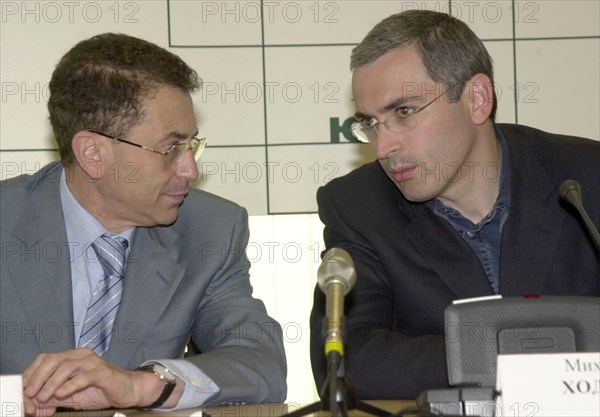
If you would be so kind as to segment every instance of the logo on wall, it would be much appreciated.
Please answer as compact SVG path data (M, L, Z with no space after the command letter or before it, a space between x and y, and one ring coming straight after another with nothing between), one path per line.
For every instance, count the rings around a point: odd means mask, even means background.
M343 142L360 143L354 136L351 131L351 124L355 121L354 117L350 117L345 119L341 125L338 117L330 117L330 143L343 143L340 139L341 134L346 140Z

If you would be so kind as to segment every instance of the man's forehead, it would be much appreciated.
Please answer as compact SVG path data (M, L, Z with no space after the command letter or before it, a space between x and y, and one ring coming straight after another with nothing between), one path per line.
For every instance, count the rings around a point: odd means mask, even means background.
M357 68L353 71L352 78L353 88L360 84L391 84L386 88L397 87L402 90L407 90L411 91L422 88L424 83L432 83L422 62L420 55L416 52L412 46L397 48L388 52L369 64Z
M405 102L415 99L420 100L424 98L437 96L441 93L443 86L430 78L422 65L421 59L412 46L392 50L371 63L356 69L352 76L352 86L353 98L358 111L371 114L381 111L391 103L398 103Z

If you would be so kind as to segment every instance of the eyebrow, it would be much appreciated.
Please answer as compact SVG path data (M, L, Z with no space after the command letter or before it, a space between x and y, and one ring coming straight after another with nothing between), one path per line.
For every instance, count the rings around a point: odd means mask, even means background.
M389 103L382 108L377 112L381 113L386 113L390 111L394 110L403 105L414 100L422 99L422 96L408 96L400 97ZM358 119L364 119L374 117L374 116L360 112L356 112L354 117Z
M172 131L163 136L163 137L164 138L159 141L159 143L165 143L169 142L174 139L176 143L177 142L184 140L185 140L189 137L187 134L180 132L176 131ZM199 132L198 128L194 131L196 132L191 135L191 139L197 136Z

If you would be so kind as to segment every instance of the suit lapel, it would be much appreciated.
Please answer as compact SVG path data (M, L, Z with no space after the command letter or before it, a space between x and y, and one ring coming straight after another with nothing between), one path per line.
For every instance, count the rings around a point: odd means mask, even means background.
M14 234L21 242L21 256L9 265L8 270L28 320L28 324L37 334L35 340L38 344L41 352L54 352L75 348L73 336L73 313L69 248L65 244L67 240L60 200L59 183L61 168L59 164L53 164L40 175L41 179L35 186L35 199L31 199L28 208L15 228Z
M492 289L481 265L475 254L468 245L454 230L447 222L437 216L432 214L424 204L415 204L408 207L405 202L401 206L402 211L410 210L412 212L406 217L412 220L403 228L406 234L444 283L456 294L456 298L467 298L494 294Z
M107 357L113 362L124 367L130 367L140 365L129 363L135 351L139 349L162 315L184 275L184 269L176 262L177 256L174 242L177 238L177 234L172 227L167 228L138 228L135 233L127 262L123 296L116 319L118 323L120 334L113 338L107 352Z
M506 295L520 295L530 293L542 294L546 279L552 265L552 261L556 255L557 246L565 214L563 210L559 209L557 185L552 183L529 149L518 145L513 138L507 137L511 168L511 197L509 218L503 229L502 244L502 253L500 269L500 292Z

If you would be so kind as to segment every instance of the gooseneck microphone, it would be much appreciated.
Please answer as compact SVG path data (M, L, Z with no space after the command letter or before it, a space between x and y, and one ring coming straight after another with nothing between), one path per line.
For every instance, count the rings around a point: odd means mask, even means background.
M356 281L356 275L353 261L348 252L339 248L331 248L325 254L317 273L318 283L319 287L326 294L326 308L327 330L325 342L325 353L327 357L332 352L336 352L343 357L344 353L344 296L349 293Z
M572 179L568 179L561 183L559 190L560 196L566 201L576 208L584 222L585 226L593 241L600 255L600 234L587 213L583 205L581 187L577 181Z
M348 252L342 249L334 247L326 251L317 272L318 286L325 295L326 299L326 314L323 320L326 331L325 335L325 351L327 362L327 377L319 391L320 401L314 403L291 412L282 417L303 417L315 414L320 415L319 411L328 411L331 417L348 417L348 410L356 409L376 417L392 417L391 413L355 398L355 392L349 380L345 377L344 354L344 298L352 289L356 281L356 275L354 263Z

